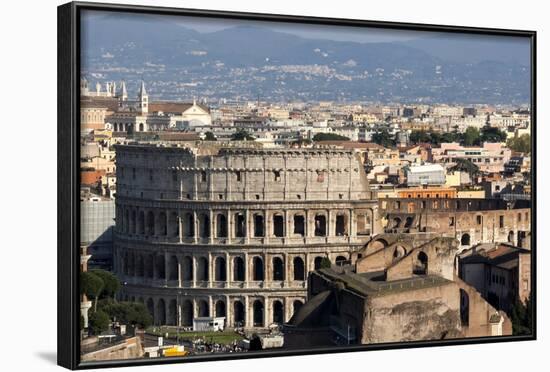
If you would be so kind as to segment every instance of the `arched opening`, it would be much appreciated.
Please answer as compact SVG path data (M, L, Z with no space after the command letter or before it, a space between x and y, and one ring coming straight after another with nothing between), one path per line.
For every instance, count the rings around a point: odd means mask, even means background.
M242 257L235 257L233 263L233 280L236 281L241 281L241 282L245 280L245 270L244 261Z
M394 248L393 259L394 261L399 259L405 256L406 255L406 251L404 247L400 246L398 246Z
M263 281L264 279L264 268L263 259L257 256L253 258L253 280L256 281Z
M190 300L185 300L182 305L182 325L185 326L192 326L194 317L193 304Z
M470 235L466 233L462 235L461 240L461 245L466 245L466 246L470 245Z
M226 262L225 258L221 257L217 257L215 261L215 281L225 282L227 280L226 269Z
M218 214L216 217L216 230L217 228L216 236L219 238L223 238L227 237L227 220L225 215L223 214Z
M175 299L171 299L169 303L168 310L168 315L167 324L173 326L177 325L177 302Z
M314 219L314 235L317 236L326 236L326 216L324 215L316 215Z
M122 267L123 271L122 269L124 275L129 275L129 253L126 251L124 254L123 258Z
M301 308L303 304L302 301L298 300L294 300L296 301L293 301L293 315L297 314L298 312Z
M465 290L461 289L460 290L460 316L461 324L464 328L465 327L469 326L469 296Z
M273 235L276 237L284 237L284 219L282 215L276 214L278 215L273 215Z
M169 221L168 225L170 229L169 234L171 236L176 237L174 236L179 236L179 225L178 216L176 212L171 212L169 215Z
M141 123L139 125L139 132L143 132L144 130L144 125L145 124Z
M154 277L154 256L151 254L150 253L145 261L144 260L145 266L145 276L150 279L153 279Z
M253 302L253 326L256 327L263 327L264 325L264 306L262 302L263 301L257 300Z
M199 218L200 230L200 237L202 238L206 238L210 237L210 221L209 217L205 214L201 214Z
M264 235L264 219L263 215L258 214L254 214L254 237L263 237Z
M135 276L135 256L134 252L132 252L129 254L128 261L128 275L131 276Z
M145 221L144 212L142 211L139 212L138 223L138 234L144 235L145 233Z
M393 217L393 221L392 228L395 229L399 228L399 227L401 223L401 219L399 217L395 217L394 219Z
M419 252L417 256L414 264L413 273L416 275L427 275L428 271L428 256L423 252Z
M199 317L208 317L209 315L209 307L208 302L204 300L200 300L198 304L198 313Z
M182 274L183 278L181 278L185 281L192 281L193 279L193 262L191 257L187 256L186 255L183 259L182 271L184 272Z
M167 234L167 226L166 213L162 212L161 211L158 215L158 221L157 226L158 228L157 235L162 236L166 236Z
M155 260L156 264L157 275L157 279L164 279L166 278L165 267L165 259L163 255L157 255Z
M298 281L302 281L305 280L305 276L304 263L303 259L300 257L295 257L293 260L293 276L294 280Z
M236 327L241 327L245 326L245 309L243 303L240 301L235 301L233 305L234 325Z
M166 309L165 302L163 299L159 299L158 303L157 304L157 325L165 325L166 323Z
M306 235L305 234L305 219L303 215L294 215L294 226L293 233L302 236Z
M237 213L236 212L234 221L235 225L235 237L245 237L245 231L246 233L245 224L245 216L241 213Z
M321 267L322 262L324 257L318 256L314 258L314 270L319 270Z
M191 213L186 213L184 216L184 222L183 226L184 230L183 232L185 237L192 237L196 234L194 232L195 228L194 215Z
M410 216L406 218L405 221L404 227L407 228L408 228L412 227L413 219L414 218Z
M335 231L335 235L338 236L346 236L347 234L345 216L341 214L340 214L336 216Z
M347 258L343 256L337 256L335 260L335 264L338 266L341 266L345 264L347 260Z
M178 261L176 256L171 256L169 260L169 272L168 279L174 281L179 279L178 276Z
M149 313L153 319L155 319L154 304L154 302L152 298L149 298L147 301L146 306Z
M220 300L216 302L215 309L215 316L218 317L226 317L226 305L224 301Z
M276 281L283 281L284 279L284 267L283 260L279 257L274 257L272 261L273 267L273 280Z
M129 233L130 228L129 226L130 214L128 209L126 209L124 213L124 217L122 222L122 228L125 233Z
M130 231L133 235L134 234L136 233L136 212L132 210L131 215Z
M273 302L273 323L283 324L284 320L284 310L283 305L281 301L277 300Z
M143 277L145 269L144 268L144 260L142 255L140 253L137 257L136 268L136 276L139 277Z
M198 260L197 275L197 279L200 281L208 281L209 279L208 262L207 258L201 256Z
M146 216L146 235L150 236L154 235L154 213L151 211L149 211Z
M508 234L507 240L509 243L513 243L514 239L514 232L512 231L511 230Z

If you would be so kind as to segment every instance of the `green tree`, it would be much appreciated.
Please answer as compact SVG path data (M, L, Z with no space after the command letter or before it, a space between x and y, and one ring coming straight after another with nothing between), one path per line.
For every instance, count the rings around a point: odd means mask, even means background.
M429 132L429 137L430 137L428 142L431 144L436 146L443 142L443 137L440 133L436 132Z
M318 142L319 141L347 141L351 140L348 137L340 135L333 133L318 133L314 135L313 140L314 141Z
M124 324L138 325L143 328L145 328L151 325L153 320L145 305L139 302L134 303L130 302L116 302L111 299L106 299L100 302L100 310L108 314L111 320L120 322Z
M464 146L470 146L479 145L481 141L481 137L479 129L475 127L469 126L466 130L462 136L462 141Z
M329 258L327 257L323 257L320 263L320 267L321 269L326 268L330 268L331 266L331 262Z
M531 136L528 134L524 134L519 137L514 137L507 140L507 147L516 152L518 152L526 154L530 154L531 152Z
M239 129L241 130L239 130L231 135L231 141L252 141L256 139L245 130Z
M205 133L205 137L204 140L207 141L217 141L217 139L214 134L210 131L209 131Z
M104 283L102 278L91 272L80 272L80 290L81 294L85 294L88 297L93 298L94 302L94 310L97 310L97 303L98 299L102 292L104 287Z
M449 143L456 142L460 140L460 136L458 133L454 132L446 132L441 135L441 142Z
M395 144L394 138L390 135L387 129L382 129L375 132L372 136L372 142L376 143L384 147L393 147Z
M414 144L425 143L430 142L431 138L430 134L427 132L423 130L413 130L410 135L409 140Z
M454 166L449 169L452 171L459 171L468 173L471 179L474 179L479 173L479 167L468 159L458 158L454 160L455 164Z
M512 308L510 316L512 323L513 335L528 335L532 334L532 296L530 295L525 304L518 300Z
M486 126L482 129L481 134L481 141L484 142L496 143L501 142L505 142L507 137L506 133L497 128L493 127Z
M98 270L92 270L91 272L99 277L103 280L104 286L100 297L104 298L106 297L115 298L116 293L118 292L121 286L119 279L112 273L104 270L96 269Z
M101 310L97 311L94 311L89 314L89 328L93 335L97 335L105 331L109 328L110 320L108 314Z

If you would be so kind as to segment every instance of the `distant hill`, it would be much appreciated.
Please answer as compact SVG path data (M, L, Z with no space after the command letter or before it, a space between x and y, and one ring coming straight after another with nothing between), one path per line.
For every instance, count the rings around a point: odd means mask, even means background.
M482 37L473 41L462 35L441 35L402 42L364 43L309 39L263 27L243 25L209 33L200 33L183 26L172 18L151 17L146 20L133 17L104 16L99 18L84 18L82 35L83 71L98 80L125 79L132 85L142 78L157 86L156 92L161 99L192 95L211 98L252 97L260 96L271 99L298 99L309 100L330 99L400 101L478 102L484 100L490 103L529 102L529 47L527 43L508 38Z

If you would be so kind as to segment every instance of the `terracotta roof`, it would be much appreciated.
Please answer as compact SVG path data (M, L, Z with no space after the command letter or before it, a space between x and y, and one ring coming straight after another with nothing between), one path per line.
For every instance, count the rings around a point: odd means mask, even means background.
M330 140L326 140L328 141L318 141L317 144L324 145L334 145L341 146L341 147L349 149L349 148L356 149L381 149L379 150L385 149L384 147L375 143L369 142L344 141Z
M119 106L118 99L113 97L90 97L82 97L80 103L81 108L105 108L112 111L117 111Z

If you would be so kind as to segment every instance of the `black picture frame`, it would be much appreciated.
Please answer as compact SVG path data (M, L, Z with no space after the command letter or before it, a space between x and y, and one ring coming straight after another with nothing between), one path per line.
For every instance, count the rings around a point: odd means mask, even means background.
M58 188L58 208L57 212L58 234L58 262L57 293L58 297L57 342L58 364L69 369L80 369L178 363L312 354L441 346L536 340L537 336L536 307L536 282L537 268L536 225L537 221L536 144L537 121L536 100L536 31L407 23L351 19L344 19L207 10L79 2L71 2L58 7ZM429 31L481 35L513 36L529 38L531 45L532 181L531 258L531 274L533 309L533 334L526 336L515 336L487 337L433 341L421 341L349 346L288 351L264 351L240 354L216 354L187 358L139 359L80 363L79 358L79 292L78 287L80 255L79 250L80 221L79 190L80 186L79 161L79 122L80 102L79 98L80 64L80 15L83 10L109 11L233 19L345 26L421 31Z

